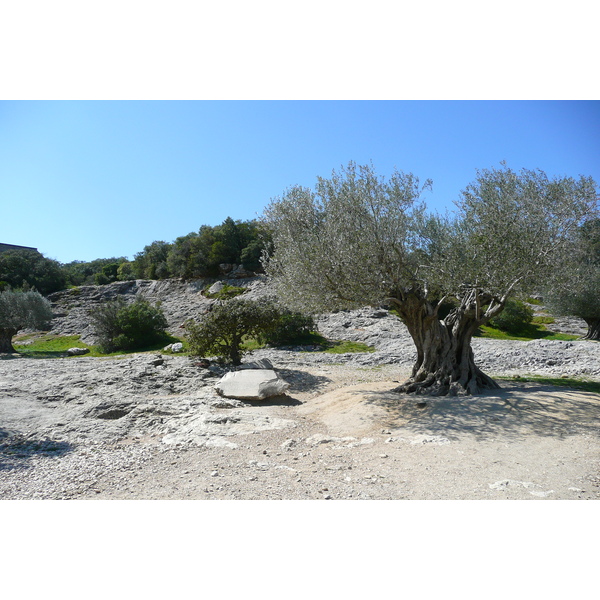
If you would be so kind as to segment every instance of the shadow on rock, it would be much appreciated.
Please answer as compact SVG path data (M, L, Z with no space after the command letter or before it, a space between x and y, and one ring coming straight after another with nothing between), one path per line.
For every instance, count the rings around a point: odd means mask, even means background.
M56 457L61 457L74 450L74 446L68 442L52 440L47 438L39 439L24 436L20 434L16 434L0 429L0 471L15 469L24 469L29 467L28 461L35 456Z
M241 401L247 406L258 406L262 407L267 406L297 406L302 404L302 402L286 394L274 396L261 400L250 400L246 399Z

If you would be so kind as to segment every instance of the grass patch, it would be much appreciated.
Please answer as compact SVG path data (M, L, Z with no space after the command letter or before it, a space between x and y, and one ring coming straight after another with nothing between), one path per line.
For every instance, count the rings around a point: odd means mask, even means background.
M85 344L80 341L80 336L60 336L53 334L29 334L27 335L19 336L13 340L13 346L18 353L31 358L58 358L63 357L66 350L73 347L90 348L90 355L92 351L92 346ZM34 340L26 345L19 343L30 340Z
M536 298L529 297L524 300L529 304L536 305L542 305L542 301L541 300Z
M531 323L543 325L546 324L551 324L555 322L554 318L550 316L543 316L539 315L541 316L534 316Z
M336 354L349 353L361 353L365 352L370 353L375 351L375 348L364 343L340 340L338 341L332 341L327 344L329 344L328 348L323 351L326 353Z
M479 337L503 340L507 340L530 341L536 339L541 339L567 341L579 340L579 336L553 332L546 329L543 324L537 323L532 323L522 328L518 333L508 333L496 328L489 326L481 326L474 336Z
M210 299L227 300L236 297L245 293L246 292L246 288L224 284L221 290L217 292L211 294L206 292L205 296Z
M108 354L101 353L97 347L83 343L78 335L72 336L60 336L53 334L39 334L35 333L18 336L13 340L13 346L18 353L30 358L61 358L65 356L65 352L71 347L88 348L90 352L83 356L102 357L109 357L144 352L150 352L161 350L167 345L173 343L183 341L168 334L159 339L156 343L150 346L138 349L116 351ZM19 343L32 339L35 341L27 344Z
M528 376L498 377L500 379L510 381L531 382L574 389L600 394L600 382L587 380L583 380L571 378L558 378L538 376Z
M241 346L242 350L249 352L255 350L262 349L266 345L254 338L245 337Z

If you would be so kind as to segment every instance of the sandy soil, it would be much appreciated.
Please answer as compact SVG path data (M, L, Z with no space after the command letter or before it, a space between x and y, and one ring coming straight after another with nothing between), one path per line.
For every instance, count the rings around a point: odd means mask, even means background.
M600 499L600 396L530 383L503 382L503 389L487 396L459 398L402 397L390 391L407 373L392 365L361 369L349 364L321 364L279 371L292 385L288 395L259 403L246 402L236 409L220 409L212 423L218 423L224 443L163 443L164 436L149 427L146 434L125 435L109 441L91 438L74 443L51 441L55 447L40 445L33 449L12 436L19 416L4 394L0 415L6 425L0 456L0 498L137 499ZM22 404L23 417L32 432L55 409L47 399ZM240 425L267 421L275 426L265 428ZM184 414L191 418L191 403Z

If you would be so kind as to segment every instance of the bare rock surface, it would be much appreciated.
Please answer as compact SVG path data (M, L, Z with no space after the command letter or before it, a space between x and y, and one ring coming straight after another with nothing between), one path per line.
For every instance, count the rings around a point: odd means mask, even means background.
M210 286L210 280L198 280L188 281L168 279L166 280L137 280L117 282L102 286L84 286L54 293L49 296L55 316L52 325L52 332L63 335L81 335L83 343L94 343L94 332L90 325L90 311L104 302L120 297L131 302L137 297L145 298L153 304L160 303L168 323L168 331L175 335L181 335L181 328L187 320L197 318L209 309L214 300L208 298L202 293L205 288ZM244 279L224 279L217 283L233 285L248 289L243 298L253 299L266 296L270 293L263 277L256 277Z
M398 395L390 390L409 373L409 360L388 364L386 353L381 353L379 364L362 364L358 356L266 349L252 353L247 362L268 358L290 387L286 395L256 403L220 397L213 388L222 373L202 368L185 356L132 355L122 358L75 357L63 359L6 358L0 361L0 498L5 499L442 499L600 499L599 395L519 382L502 382L503 389L491 395L469 398L411 398ZM529 347L523 343L519 350L525 358ZM495 362L496 372L502 372L502 363ZM600 347L592 342L580 342L584 346ZM520 372L535 372L526 364Z
M377 349L371 353L327 354L312 348L262 349L247 355L244 366L272 368L290 386L285 394L258 402L220 397L214 386L228 370L179 355L145 353L113 358L82 356L58 359L30 359L13 355L0 359L0 499L600 499L600 395L521 381L501 381L502 389L479 397L454 398L406 397L390 391L409 375L415 356L414 346L401 320L383 309L365 308L320 316L317 326L326 337L364 342ZM558 378L565 376L600 381L600 343L588 341L567 342L544 340L526 342L474 339L475 361L492 376L540 375ZM65 292L52 296L57 316L52 330L60 334L89 333L89 308L118 293L133 299L137 294L162 302L172 333L187 319L207 310L212 301L202 296L203 283L136 281ZM256 299L271 294L263 278L234 281L247 288L246 297ZM581 326L565 321L560 327Z
M277 376L277 373L271 369L242 369L244 370L230 372L224 375L222 379L215 386L216 391L223 397L244 400L263 400L275 396L283 395L289 388L289 384Z

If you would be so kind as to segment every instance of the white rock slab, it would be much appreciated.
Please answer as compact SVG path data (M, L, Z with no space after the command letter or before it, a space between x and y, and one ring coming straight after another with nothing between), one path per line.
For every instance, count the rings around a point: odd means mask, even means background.
M289 389L290 384L278 377L275 371L266 369L249 369L227 373L216 385L215 389L221 396L245 400L262 400L266 398L283 394Z
M86 348L82 348L74 347L73 348L69 348L66 352L69 356L75 356L84 355L90 352L90 350Z

